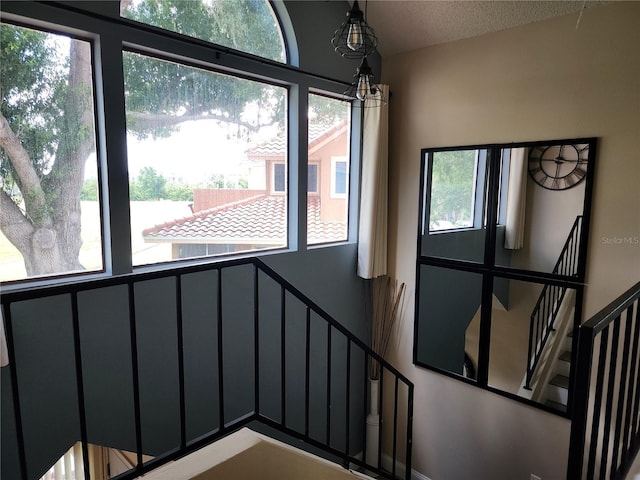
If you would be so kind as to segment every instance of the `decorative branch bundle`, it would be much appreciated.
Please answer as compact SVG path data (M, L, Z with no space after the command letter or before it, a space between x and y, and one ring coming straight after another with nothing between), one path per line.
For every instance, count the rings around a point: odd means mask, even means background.
M398 281L391 282L390 277L385 275L374 279L373 282L372 302L373 306L372 333L371 347L381 358L385 356L393 330L399 316L401 303L405 287L404 283L398 285ZM381 366L379 362L370 357L370 378L377 381L380 377Z

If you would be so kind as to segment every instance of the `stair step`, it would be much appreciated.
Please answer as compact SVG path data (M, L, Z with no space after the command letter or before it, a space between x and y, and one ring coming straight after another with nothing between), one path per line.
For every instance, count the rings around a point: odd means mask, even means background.
M549 383L547 390L547 401L552 401L563 405L567 405L568 401L568 397L569 377L562 375L558 374L553 377Z
M558 374L560 375L556 375L551 379L550 384L564 389L568 389L569 387L569 377L562 375Z
M546 400L545 405L549 407L559 411L566 412L567 410L567 406L561 403L556 402L551 400Z
M556 364L555 369L555 373L564 376L569 377L570 373L571 363L571 351L564 351L558 358L559 361Z
M571 337L567 336L567 337L563 339L563 343L562 345L565 351L567 351L571 352L573 344L572 343L573 339Z
M567 362L571 362L572 358L572 355L570 351L565 351L559 356L559 360Z

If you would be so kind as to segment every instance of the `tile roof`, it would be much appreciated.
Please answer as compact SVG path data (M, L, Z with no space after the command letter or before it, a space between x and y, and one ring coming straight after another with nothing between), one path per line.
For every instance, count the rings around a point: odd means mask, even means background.
M142 232L144 240L148 242L199 243L220 244L242 244L282 246L286 244L286 200L285 196L258 195L250 198L197 212L190 216L174 220L146 229ZM309 205L307 215L309 243L320 243L345 240L347 235L345 222L323 222L320 218L320 199L316 197L309 197Z
M282 133L273 138L249 149L245 151L249 157L266 156L284 156L286 152L287 142L286 133ZM336 134L342 133L347 127L347 121L344 120L327 129L325 125L313 124L309 124L309 151L313 150L315 146L332 137Z

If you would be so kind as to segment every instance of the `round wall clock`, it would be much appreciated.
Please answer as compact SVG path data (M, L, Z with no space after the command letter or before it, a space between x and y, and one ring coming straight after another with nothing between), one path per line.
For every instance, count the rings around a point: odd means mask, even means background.
M528 169L530 177L539 185L550 190L566 190L579 184L587 175L589 144L576 145L572 144L563 144L561 145L551 145L537 146L530 148L528 160Z

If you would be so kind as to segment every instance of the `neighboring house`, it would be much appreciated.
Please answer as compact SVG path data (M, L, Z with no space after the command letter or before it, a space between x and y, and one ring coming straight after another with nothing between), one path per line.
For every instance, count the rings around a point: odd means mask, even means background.
M172 258L176 259L271 248L285 247L287 240L287 213L286 138L283 134L246 151L249 163L249 189L194 189L193 215L173 220L146 229L142 232L145 242L172 244ZM343 241L347 238L348 161L349 131L348 122L342 121L329 128L319 125L311 125L309 129L307 227L308 244L316 244Z

